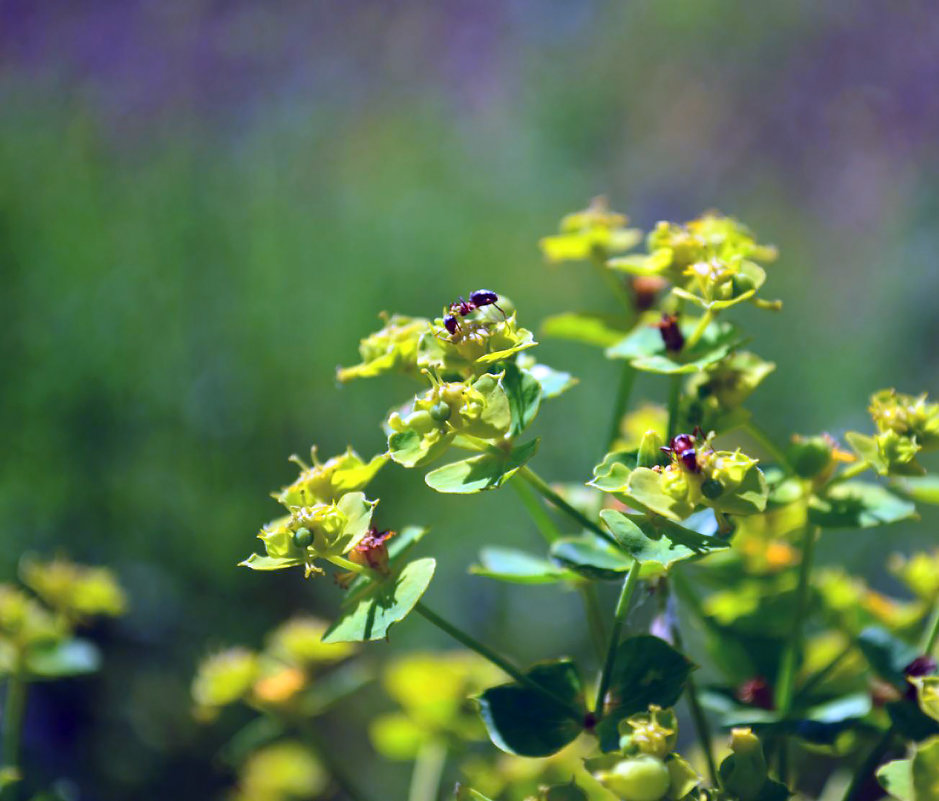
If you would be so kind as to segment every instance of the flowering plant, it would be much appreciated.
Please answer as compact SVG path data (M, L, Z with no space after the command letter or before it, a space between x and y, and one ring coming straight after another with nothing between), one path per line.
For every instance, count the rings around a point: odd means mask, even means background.
M843 789L844 801L859 801L875 780L901 801L939 798L939 679L934 654L939 628L939 558L934 553L897 556L890 568L910 588L911 600L891 599L841 571L814 567L819 537L854 537L916 516L916 503L939 503L939 480L919 460L939 444L939 403L885 389L872 397L873 434L847 432L844 445L828 434L794 435L788 443L773 443L743 406L776 366L742 347L748 340L729 316L743 303L776 312L782 304L763 295L775 252L738 221L713 212L686 223L660 222L645 239L645 252L632 252L644 238L601 199L562 220L559 232L540 242L547 262L587 262L611 288L622 308L616 316L567 311L544 320L538 334L600 348L621 375L605 394L611 401L608 448L579 487L550 484L531 467L540 441L529 433L542 405L575 387L575 376L537 361L535 337L507 297L483 289L445 305L437 318L394 315L360 344L361 363L338 371L342 382L397 372L416 382L415 395L393 409L384 424L388 449L367 461L349 451L311 467L299 461L299 478L275 495L285 513L260 531L265 554L252 554L241 564L258 571L303 566L306 577L334 569L344 597L338 615L323 629L324 644L381 640L414 611L477 656L414 656L385 681L402 710L378 719L370 731L382 754L417 759L410 801L435 799L446 753L460 755L459 799L778 801L809 789L809 770ZM545 541L540 553L487 545L470 571L495 581L574 588L584 600L585 622L596 650L593 664L556 656L526 667L436 613L423 599L434 577L435 558L413 556L428 531L387 518L369 492L369 481L389 463L424 472L424 483L438 493L468 495L511 487ZM196 684L197 700L245 698L259 706L265 659L242 651L213 658ZM662 384L664 405L630 404L635 378L643 372ZM628 624L640 586L655 598L658 612L645 630ZM609 581L620 585L615 607L605 614L598 590ZM483 731L496 750L469 753ZM678 703L688 705L681 730L696 736L679 740ZM222 695L211 690L226 675Z

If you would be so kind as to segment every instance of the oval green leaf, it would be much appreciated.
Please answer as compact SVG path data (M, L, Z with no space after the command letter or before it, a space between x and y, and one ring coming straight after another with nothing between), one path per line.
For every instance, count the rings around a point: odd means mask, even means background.
M437 492L452 494L471 494L500 487L536 453L539 440L535 439L514 448L507 454L486 453L443 466L432 471L425 476L425 483Z

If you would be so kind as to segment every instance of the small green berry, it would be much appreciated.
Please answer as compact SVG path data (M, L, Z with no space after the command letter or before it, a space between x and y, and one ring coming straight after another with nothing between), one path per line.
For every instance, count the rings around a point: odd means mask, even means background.
M313 538L311 532L306 528L304 527L297 530L293 535L294 544L299 548L305 548L311 545Z
M733 290L733 297L738 297L746 292L753 290L755 288L755 284L753 280L750 276L742 274L735 274L732 280Z
M706 479L701 486L701 491L704 496L709 499L712 500L719 498L724 492L724 487L722 483L715 479Z
M444 401L440 401L433 406L432 406L429 412L432 418L439 423L445 422L451 417L451 407Z
M660 801L670 789L671 781L669 770L662 760L650 755L641 754L617 764L610 772L605 775L603 783L615 794L625 801Z

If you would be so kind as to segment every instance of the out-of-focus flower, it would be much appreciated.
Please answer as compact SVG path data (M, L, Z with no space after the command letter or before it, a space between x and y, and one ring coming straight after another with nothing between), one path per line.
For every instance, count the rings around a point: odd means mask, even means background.
M252 753L238 771L238 785L230 797L231 801L300 801L320 797L328 788L329 776L310 751L298 742L287 740L265 746Z
M52 608L71 617L82 619L98 615L119 616L125 612L127 603L125 595L113 573L105 568L80 565L61 557L46 562L30 558L24 559L21 568L22 579L36 594Z
M540 240L539 245L547 261L551 262L576 261L593 258L602 261L614 254L629 250L641 241L642 235L638 229L627 228L628 218L624 215L611 211L605 196L594 197L587 209L566 215L561 221L559 234L546 237Z

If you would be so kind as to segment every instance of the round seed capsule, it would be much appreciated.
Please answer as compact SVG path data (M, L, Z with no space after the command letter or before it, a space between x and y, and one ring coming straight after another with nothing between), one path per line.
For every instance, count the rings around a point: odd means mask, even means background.
M295 545L300 548L305 548L311 545L313 538L311 532L305 527L297 530L293 535L293 540Z
M720 497L724 490L724 487L721 482L715 479L706 479L701 486L701 493L707 498L712 500Z
M450 405L443 401L440 401L429 409L430 416L436 421L441 423L447 421L451 415L451 410Z
M664 797L670 788L671 782L669 770L663 761L651 755L640 755L618 763L607 775L604 784L625 801L658 801Z

